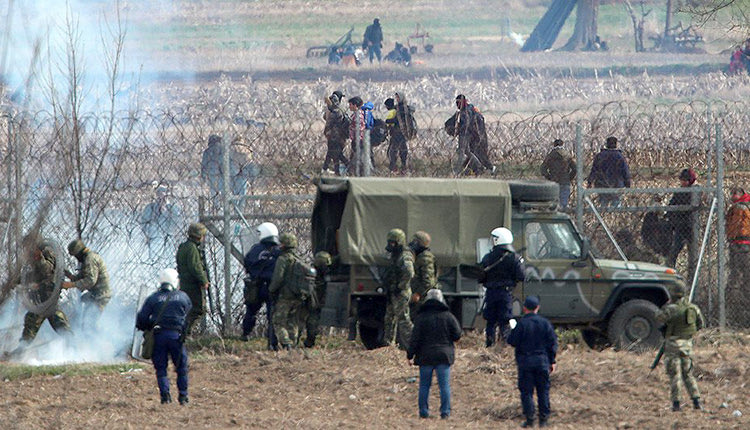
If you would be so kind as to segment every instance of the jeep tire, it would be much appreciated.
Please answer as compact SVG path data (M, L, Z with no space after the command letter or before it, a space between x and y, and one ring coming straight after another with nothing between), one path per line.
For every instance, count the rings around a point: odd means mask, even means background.
M511 195L513 201L538 202L559 201L559 185L554 182L543 180L510 180L508 183Z
M587 346L593 350L598 351L602 351L609 345L609 341L606 334L599 330L593 329L581 329L581 335L582 339Z
M639 299L635 299L624 302L616 309L609 322L608 329L608 339L616 349L633 350L638 351L657 348L663 340L654 316L659 308L650 301Z

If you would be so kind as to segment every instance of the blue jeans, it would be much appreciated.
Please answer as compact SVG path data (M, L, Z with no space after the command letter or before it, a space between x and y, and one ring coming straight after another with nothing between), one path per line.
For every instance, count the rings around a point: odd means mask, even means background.
M534 389L536 388L539 413L540 420L547 420L550 413L549 388L550 388L549 368L543 367L535 367L531 368L518 368L518 386L520 393L523 413L528 420L534 420L535 410L533 396Z
M568 207L571 190L571 184L559 184L559 203L561 208L564 209Z
M163 330L154 334L154 347L152 357L152 361L156 372L157 382L161 395L164 396L170 393L170 384L167 374L168 358L171 358L177 374L177 384L180 395L188 396L188 359L187 352L183 344L180 340L180 332L173 330Z
M433 371L436 371L441 401L440 410L441 416L449 416L451 411L450 374L450 365L446 364L439 365L420 365L420 375L418 401L419 413L421 417L429 417L429 406L428 401L432 378Z

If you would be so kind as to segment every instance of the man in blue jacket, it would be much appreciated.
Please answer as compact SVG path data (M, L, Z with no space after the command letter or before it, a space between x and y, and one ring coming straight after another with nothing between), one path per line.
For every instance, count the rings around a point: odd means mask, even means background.
M257 226L257 233L260 241L251 247L244 259L244 265L247 275L245 282L244 299L246 307L246 312L242 325L243 333L241 339L247 341L255 326L257 314L265 302L266 307L268 347L273 350L278 350L278 345L271 321L274 305L268 289L273 275L277 259L280 254L278 229L273 223L265 222Z
M520 392L523 411L526 420L521 427L533 427L535 411L533 400L533 392L536 388L539 412L539 427L545 427L550 413L549 393L550 383L549 375L556 369L557 338L552 325L547 319L538 315L539 307L539 298L535 296L527 296L523 306L524 316L512 330L508 338L508 343L516 348L515 355L518 368L518 387Z
M140 330L153 330L154 336L154 346L152 356L152 360L155 370L162 404L171 403L170 386L169 379L167 375L168 357L172 359L177 375L177 383L179 391L179 405L186 405L188 401L188 356L183 342L187 327L187 316L192 306L189 296L185 292L178 290L179 282L178 273L174 268L163 269L159 277L160 285L159 290L147 298L136 319L136 328Z

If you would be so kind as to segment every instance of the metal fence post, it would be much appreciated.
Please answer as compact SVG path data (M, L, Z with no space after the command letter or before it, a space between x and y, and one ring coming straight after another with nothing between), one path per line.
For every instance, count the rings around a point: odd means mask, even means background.
M231 226L230 198L231 196L230 185L230 156L231 144L228 134L224 133L222 141L223 149L222 166L223 184L222 195L223 217L224 278L224 301L223 336L229 333L231 318L231 240L230 232Z
M717 122L715 131L716 141L716 157L717 161L716 184L716 191L718 204L717 215L717 233L718 271L717 275L719 308L719 326L722 331L726 328L726 309L725 294L726 286L725 265L726 261L725 244L725 207L723 187L724 175L723 145L721 124Z
M583 159L582 136L580 123L576 123L576 138L575 142L576 164L576 219L579 231L583 232L584 193L583 178L583 165L584 161Z

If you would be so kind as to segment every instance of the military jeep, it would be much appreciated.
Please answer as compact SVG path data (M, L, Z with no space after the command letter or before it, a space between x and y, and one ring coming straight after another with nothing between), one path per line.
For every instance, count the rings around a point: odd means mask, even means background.
M641 349L657 346L662 340L653 314L669 298L668 288L681 279L672 269L651 263L600 259L567 214L557 211L558 185L548 181L510 181L485 179L389 178L325 178L318 179L312 219L312 245L314 251L327 250L337 260L331 275L321 324L349 328L351 337L357 332L366 348L374 348L381 344L386 300L381 283L383 268L387 265L386 234L392 228L403 228L409 239L415 231L423 230L432 235L431 248L439 265L439 281L447 303L465 329L482 327L481 308L484 290L477 280L479 261L490 248L489 232L497 226L510 227L514 236L514 248L524 257L527 278L515 290L514 314L520 315L522 297L531 294L539 295L541 302L541 313L559 327L580 328L587 344L596 347L609 343L619 348Z

